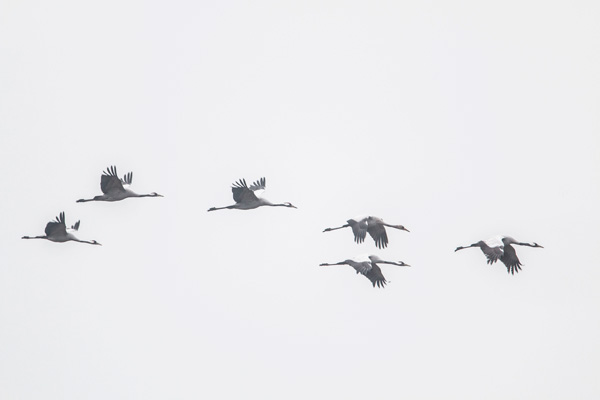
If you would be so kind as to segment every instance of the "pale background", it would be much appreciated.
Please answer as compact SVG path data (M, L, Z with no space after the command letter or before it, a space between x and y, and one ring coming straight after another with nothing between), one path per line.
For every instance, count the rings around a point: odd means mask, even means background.
M233 1L3 1L0 16L0 161L2 172L0 255L0 399L595 399L600 398L600 269L598 264L600 181L600 4L596 1L427 1L423 2ZM498 234L540 243L545 249L517 248L524 271L511 277L501 263L489 267L478 248L454 253L453 249ZM251 181L265 175L269 200L291 202L299 209L274 208L206 213L207 208L232 204L230 184L243 177ZM320 232L358 214L370 214L407 227L411 233L389 230L390 246L380 252L370 239L356 246L349 231ZM162 193L165 198L78 204L74 200L99 194L100 173L114 163L120 175L133 170L133 191ZM413 268L382 267L391 283L382 291L347 267L318 267L320 262L336 262L365 252L413 264ZM20 240L21 235L42 235L46 223L64 209L69 225L81 218L80 239L96 239L104 246Z

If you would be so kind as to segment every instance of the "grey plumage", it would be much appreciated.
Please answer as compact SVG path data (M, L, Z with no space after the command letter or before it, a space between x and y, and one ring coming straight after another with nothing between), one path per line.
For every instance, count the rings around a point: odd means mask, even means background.
M411 266L401 261L397 262L391 261L386 261L374 255L367 256L369 257L359 256L353 259L349 259L336 263L331 264L329 263L323 263L319 266L348 265L355 269L357 274L361 274L371 281L373 287L384 288L387 283L389 283L383 275L381 269L377 264L387 264L410 267Z
M22 239L45 239L50 241L62 243L62 242L73 241L95 245L99 245L101 244L94 240L90 241L81 240L77 238L67 230L65 222L65 215L63 211L52 221L48 222L45 228L45 235L32 237L28 236L23 236ZM78 221L73 225L71 226L71 230L78 230L80 226L80 221Z
M164 197L156 192L154 192L147 194L138 194L123 186L128 186L132 184L132 172L128 172L121 178L118 177L116 166L109 166L106 171L103 172L100 183L102 194L90 199L80 199L76 202L103 201L109 201L107 202L119 201L127 198L136 197Z
M266 179L263 177L248 186L245 179L240 179L232 184L232 193L235 204L223 207L212 207L207 211L212 211L226 209L234 209L247 210L257 208L263 206L280 206L292 208L298 208L287 202L276 204L272 203L269 201L256 195L256 192L260 190L265 190L266 186Z
M499 260L506 266L507 272L513 275L516 271L518 273L521 269L522 264L517 256L515 248L511 245L517 245L542 248L544 247L536 243L519 242L511 237L505 236L497 236L486 241L479 241L467 246L460 246L455 249L455 252L466 248L475 247L479 247L486 257L488 264L492 264Z
M327 232L344 228L351 227L354 235L354 240L356 243L360 243L364 242L367 232L372 237L377 247L381 249L386 248L389 242L385 226L409 232L411 232L402 225L394 225L385 223L381 218L370 216L359 216L348 220L346 224L339 227L327 228L322 232Z

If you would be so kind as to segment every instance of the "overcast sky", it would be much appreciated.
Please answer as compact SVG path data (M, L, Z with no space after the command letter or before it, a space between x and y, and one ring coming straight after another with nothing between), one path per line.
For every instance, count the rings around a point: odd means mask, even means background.
M0 248L0 398L5 399L334 399L597 399L600 395L600 270L597 259L600 193L600 4L596 1L547 2L533 1L381 1L230 1L23 1L1 1L0 24L0 142L2 177ZM504 234L545 248L516 247L524 269L513 277L501 263L489 266L479 248L454 253L455 247ZM240 177L252 181L267 178L267 198L299 207L206 212L207 208L232 204L230 185ZM75 203L100 193L100 175L108 165L116 165L120 175L133 170L133 191L162 193L164 198L129 199L118 203ZM321 233L359 214L375 215L411 231L388 230L389 248L378 250L370 239L357 246L349 230ZM365 253L411 264L411 269L382 265L389 286L378 290L348 266L318 267ZM21 235L43 235L45 224L63 210L69 225L80 219L79 239L97 240L104 246L20 240Z

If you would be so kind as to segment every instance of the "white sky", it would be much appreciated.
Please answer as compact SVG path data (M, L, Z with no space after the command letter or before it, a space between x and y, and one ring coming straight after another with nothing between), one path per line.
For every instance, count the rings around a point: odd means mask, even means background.
M593 1L550 2L534 1L375 2L37 1L1 1L0 21L0 163L3 173L0 284L0 399L333 399L595 399L600 397L600 271L597 260L600 190L600 3ZM517 248L524 271L511 277L501 263L489 267L479 249L453 253L453 249L500 233L542 244L545 249ZM232 204L230 184L241 177L251 181L265 175L269 200L291 202L299 209L275 208L207 213L208 207ZM369 237L363 245L354 245L350 231L320 232L358 214L377 215L412 232L389 231L390 247L378 251ZM76 199L98 195L101 170L114 163L121 174L134 171L132 190L165 194L164 198L76 204ZM409 262L413 268L381 267L390 284L380 291L348 267L318 267L319 263L339 261L363 253ZM45 224L63 210L70 224L81 218L80 239L97 239L103 247L20 240L21 235L42 235Z

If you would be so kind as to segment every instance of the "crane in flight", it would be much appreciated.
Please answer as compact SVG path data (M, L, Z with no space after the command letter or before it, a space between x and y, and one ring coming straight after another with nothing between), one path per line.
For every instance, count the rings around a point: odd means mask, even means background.
M60 242L75 241L77 242L95 245L102 245L95 240L87 241L76 238L71 232L79 230L80 221L78 221L68 229L66 228L64 212L61 212L54 221L48 222L45 228L45 235L32 237L28 236L23 236L22 239L45 239L54 242Z
M383 249L388 246L388 238L385 226L409 232L411 232L402 225L394 225L385 223L381 218L370 216L358 216L348 220L346 224L339 227L327 228L322 232L327 232L348 227L351 227L354 235L354 240L356 243L360 243L364 242L367 232L374 240L377 248Z
M254 209L263 206L270 206L277 207L277 206L293 208L298 208L287 202L276 204L269 201L257 195L257 192L261 192L265 190L266 184L266 179L263 177L253 183L252 185L248 186L245 179L241 179L232 185L232 191L235 204L223 207L212 207L206 211L212 211L226 209L234 209L245 210Z
M506 266L507 272L513 275L520 270L522 265L517 256L515 249L512 245L516 245L543 248L544 247L536 243L518 242L514 238L507 236L496 236L485 241L482 240L467 246L460 246L455 249L455 252L466 248L475 247L479 247L487 258L487 263L491 265L492 264L499 260Z
M147 194L138 194L130 190L129 187L132 182L132 172L125 174L123 178L118 178L116 166L110 166L103 173L101 177L101 189L103 193L102 195L98 195L91 199L81 199L77 200L78 203L82 202L97 201L106 201L110 202L117 201L132 197L164 197L156 192L154 192Z
M337 263L323 263L319 266L348 265L355 269L356 273L364 275L368 279L369 279L374 287L384 288L389 281L386 280L382 273L380 267L376 264L389 264L399 266L409 267L411 266L401 261L397 262L383 260L375 255L366 256L362 255L354 258L345 260Z

